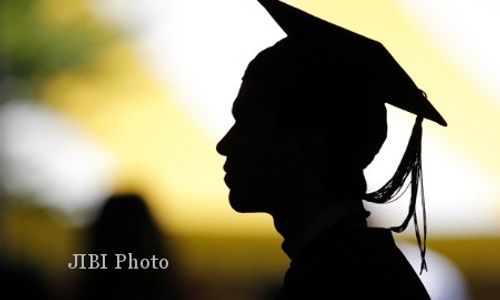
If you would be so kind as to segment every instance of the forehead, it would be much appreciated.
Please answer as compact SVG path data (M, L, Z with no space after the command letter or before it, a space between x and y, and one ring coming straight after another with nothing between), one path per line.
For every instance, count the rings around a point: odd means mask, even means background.
M254 82L246 80L244 80L241 85L237 96L233 104L232 111L233 115L235 118L248 116L257 114L263 116L271 114L272 108L270 104L272 101L272 97L269 95L268 90L263 83Z

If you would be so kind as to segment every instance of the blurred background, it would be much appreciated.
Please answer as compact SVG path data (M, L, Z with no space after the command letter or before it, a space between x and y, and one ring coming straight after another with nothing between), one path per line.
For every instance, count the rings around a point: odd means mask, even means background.
M168 280L175 274L176 285L185 299L272 299L288 265L287 257L280 250L281 238L275 231L270 216L259 214L238 215L229 208L222 167L224 159L215 152L216 143L232 125L231 108L247 63L261 50L285 36L256 0L180 0L65 0L1 0L0 9L0 273L3 278L0 293L9 289L22 293L25 287L50 299L75 299L81 292L85 275L67 268L73 253L85 253L92 249L92 235L110 198L133 193L148 207L147 214L161 234L144 234L169 245L165 253L170 262ZM382 42L432 101L450 125L445 129L429 122L424 123L423 157L429 233L429 271L421 277L434 299L499 299L500 295L500 99L500 39L498 35L500 4L493 1L411 0L393 1L289 0L291 4L337 24ZM376 190L391 177L405 149L414 117L388 106L389 131L386 143L366 173L369 190ZM369 205L371 226L390 226L400 223L408 205L405 198L386 206ZM414 242L412 228L398 236L398 243L418 269L419 257Z

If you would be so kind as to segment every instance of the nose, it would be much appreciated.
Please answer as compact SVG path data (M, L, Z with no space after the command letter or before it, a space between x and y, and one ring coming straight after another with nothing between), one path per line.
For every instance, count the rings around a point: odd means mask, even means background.
M233 130L234 126L233 126L217 144L216 146L216 150L220 155L227 156L231 139L231 134Z

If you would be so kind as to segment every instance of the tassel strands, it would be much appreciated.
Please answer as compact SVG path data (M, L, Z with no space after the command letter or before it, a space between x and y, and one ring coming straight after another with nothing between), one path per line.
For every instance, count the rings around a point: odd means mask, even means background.
M365 199L367 201L380 204L393 202L400 198L410 186L411 190L411 196L407 216L401 225L389 228L395 232L403 232L407 227L411 219L413 219L416 237L420 252L421 258L420 275L425 269L427 272L427 266L425 258L426 250L427 227L425 203L423 184L422 161L421 154L422 126L423 118L419 115L416 119L406 150L400 163L393 177L383 186L378 190L374 192L366 194ZM421 236L418 220L416 205L419 188L421 193L421 202L423 218L423 239ZM410 175L410 180L407 184L407 180Z

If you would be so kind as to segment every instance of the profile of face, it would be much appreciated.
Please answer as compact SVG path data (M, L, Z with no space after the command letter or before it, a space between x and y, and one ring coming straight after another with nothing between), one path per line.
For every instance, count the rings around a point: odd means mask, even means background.
M235 121L232 127L217 145L217 151L222 155L226 156L224 167L226 174L224 180L230 190L229 199L232 208L239 212L263 212L272 213L284 209L290 204L287 194L293 192L293 188L300 179L304 163L303 143L299 135L295 134L283 135L277 128L277 119L273 110L269 104L272 100L264 88L253 82L243 81L237 97L234 102L232 111Z

